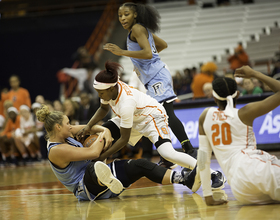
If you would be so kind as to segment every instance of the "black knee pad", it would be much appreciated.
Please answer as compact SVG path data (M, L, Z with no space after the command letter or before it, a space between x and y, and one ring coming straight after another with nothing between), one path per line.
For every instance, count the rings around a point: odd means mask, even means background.
M95 172L94 166L95 162L91 162L87 165L86 169L85 174L86 179L90 178L92 184L93 183L98 184L98 179Z
M84 183L86 186L89 192L96 196L97 195L101 192L105 190L108 187L99 185L97 176L96 175L94 167L95 162L90 162L87 166L84 177Z
M135 165L142 168L149 170L152 170L156 167L154 166L158 166L156 164L144 159L138 159L135 161Z

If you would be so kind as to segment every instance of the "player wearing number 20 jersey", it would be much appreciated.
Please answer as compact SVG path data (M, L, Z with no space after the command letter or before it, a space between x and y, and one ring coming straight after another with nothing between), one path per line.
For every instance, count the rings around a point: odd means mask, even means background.
M209 143L201 142L200 140L200 150L203 152L207 152L210 156L213 149L215 156L225 175L231 188L233 194L238 201L244 204L263 204L272 203L280 199L280 162L276 157L256 148L256 140L252 127L244 124L240 119L238 113L239 109L233 108L232 111L232 116L228 116L225 112L214 107L205 110L205 118L203 124L203 128ZM202 181L203 193L204 197L213 195L210 187L211 186L202 180L208 175L203 171L200 172ZM199 138L203 138L202 134Z

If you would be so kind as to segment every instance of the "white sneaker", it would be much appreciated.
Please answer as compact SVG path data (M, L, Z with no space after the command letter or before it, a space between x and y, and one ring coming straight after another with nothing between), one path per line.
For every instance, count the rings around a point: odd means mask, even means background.
M100 182L108 187L113 193L118 194L123 190L123 186L121 182L116 178L115 178L111 172L110 168L104 163L100 161L96 161L94 165L95 172Z

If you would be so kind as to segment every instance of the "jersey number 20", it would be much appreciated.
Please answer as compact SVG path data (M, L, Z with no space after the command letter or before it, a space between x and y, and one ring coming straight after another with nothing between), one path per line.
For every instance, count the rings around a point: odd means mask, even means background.
M222 125L216 124L212 125L211 129L213 133L212 134L212 139L213 145L220 145L222 141L223 146L224 145L228 145L232 143L232 139L230 125L227 123L220 124Z

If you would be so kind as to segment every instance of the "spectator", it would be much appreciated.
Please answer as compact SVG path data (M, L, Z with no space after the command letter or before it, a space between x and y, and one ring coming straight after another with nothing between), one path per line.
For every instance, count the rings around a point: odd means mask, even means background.
M35 101L36 103L45 104L45 99L43 95L37 95L35 99Z
M274 65L273 72L272 70L271 77L272 77L277 80L280 80L280 59L276 61Z
M47 105L50 111L54 111L54 107L52 101L48 100L45 100L45 105Z
M196 74L196 69L189 69L187 68L183 70L184 75L183 73L182 90L181 88L182 94L184 94L191 93L192 92L191 87L191 85L193 78Z
M63 113L63 105L60 100L55 100L53 103L54 110L57 111L62 111Z
M13 106L18 110L21 105L27 105L30 109L31 105L31 102L30 95L27 89L20 87L20 80L18 76L16 75L12 75L9 80L10 86L11 86L11 90L5 96L5 100L10 100L13 102Z
M63 104L63 111L66 116L68 116L69 120L71 125L75 125L79 124L78 117L78 108L79 108L76 102L75 102L70 99L66 99Z
M15 142L17 147L26 163L29 154L33 160L31 161L35 161L41 159L41 155L40 151L39 142L36 135L36 131L37 131L34 118L33 118L29 107L25 105L21 105L20 108L20 128L16 129L15 132Z
M235 54L229 57L228 56L228 61L230 65L230 69L233 70L234 70L243 66L244 65L249 65L249 58L247 54L243 48L241 43L235 48L234 53Z
M5 121L3 126L4 128L9 118L8 113L8 108L13 107L13 102L10 100L6 100L5 102L4 100L3 108L4 106L3 111L3 115L5 119Z
M175 74L176 75L172 77L173 79L173 84L174 92L177 94L175 95L179 95L183 94L181 93L183 78L179 70L177 70Z
M252 81L255 87L259 87L262 88L262 82L255 78L252 78Z
M252 95L257 94L262 94L263 92L263 91L259 86L255 86L252 79L245 79L244 77L243 84L243 88L242 95L246 95L248 94Z
M193 93L193 97L195 98L199 98L204 97L203 86L204 84L208 82L211 83L214 79L215 72L217 69L217 68L216 64L212 62L208 62L201 67L201 73L194 76L193 82L192 82L191 86Z
M7 99L5 98L8 92L8 90L9 89L5 88L1 90L0 99L0 116L1 114L4 118L5 117L4 108L4 101Z
M99 107L99 102L98 104L93 101L88 93L84 92L83 92L81 93L80 94L80 102L79 111L78 120L80 124L87 124L87 123L91 118Z
M93 56L89 53L89 50L84 46L82 46L77 49L77 50L72 56L73 59L77 64L73 67L78 68L85 68L89 65L95 64Z
M204 96L207 98L212 98L213 97L212 92L213 88L212 87L212 83L208 82L204 84L203 87Z
M5 164L19 165L17 161L16 156L19 156L15 143L15 130L19 128L20 128L20 116L18 116L18 110L14 107L9 107L7 110L9 119L8 120L0 136L0 150L2 154L2 158Z
M41 108L41 104L36 102L32 104L33 117L35 121L36 133L36 134L38 141L38 145L40 148L40 152L43 160L47 159L48 158L47 153L47 143L45 139L46 131L44 127L44 123L39 121L36 116L36 112Z

